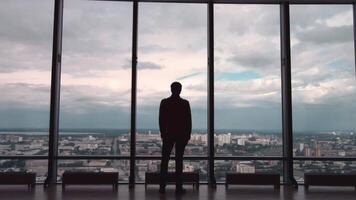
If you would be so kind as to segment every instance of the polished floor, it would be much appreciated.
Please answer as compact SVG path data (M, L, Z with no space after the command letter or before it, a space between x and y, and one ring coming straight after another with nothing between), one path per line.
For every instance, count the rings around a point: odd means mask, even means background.
M130 190L127 185L119 185L119 188L115 193L110 186L69 186L63 193L60 185L58 185L49 189L44 189L42 185L37 185L32 191L28 190L26 186L6 186L0 185L0 200L42 200L49 199L54 200L58 199L69 200L110 200L114 199L131 200L153 200L158 199L162 200L166 199L203 200L223 200L227 199L236 200L266 200L275 199L298 200L341 200L356 199L356 190L352 187L311 187L307 193L301 185L298 190L297 190L284 186L278 191L269 186L233 186L227 189L222 185L218 185L217 189L210 189L205 185L201 185L198 191L189 186L185 186L187 193L176 197L173 186L168 186L166 194L164 195L158 194L158 186L149 186L146 190L144 185L136 185L135 188Z

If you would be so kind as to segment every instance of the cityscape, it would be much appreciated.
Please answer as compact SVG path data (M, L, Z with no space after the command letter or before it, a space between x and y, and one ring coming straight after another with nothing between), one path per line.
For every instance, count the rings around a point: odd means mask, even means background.
M58 152L59 156L88 155L103 155L130 156L130 135L128 130L68 130L60 132ZM215 157L236 156L251 156L258 157L271 156L282 157L282 137L281 133L271 131L267 132L243 130L218 130L215 134ZM326 131L324 132L308 132L294 134L293 155L301 157L356 157L356 136L353 131ZM48 155L48 133L41 131L7 130L0 132L0 155L28 156L33 155ZM119 181L128 182L130 165L129 160L112 160L100 159L91 160L59 159L58 164L58 181L61 181L61 175L65 170L86 171L112 171L119 172ZM246 161L217 159L215 163L215 174L217 181L223 182L227 172L251 173L266 172L282 173L282 160L256 160ZM295 160L294 165L294 175L297 181L302 182L304 172L325 172L349 173L356 170L356 162L348 161L311 161ZM32 171L37 173L37 182L43 182L47 172L47 159L31 160L20 160L0 160L0 171ZM158 130L138 130L136 137L136 156L144 155L159 156L161 152L161 139ZM207 156L207 136L206 131L194 130L185 151L185 156ZM160 160L149 160L136 160L136 182L144 182L146 172L160 171ZM185 160L183 170L189 172L200 172L202 182L207 180L207 160ZM174 171L174 160L169 162L169 170Z

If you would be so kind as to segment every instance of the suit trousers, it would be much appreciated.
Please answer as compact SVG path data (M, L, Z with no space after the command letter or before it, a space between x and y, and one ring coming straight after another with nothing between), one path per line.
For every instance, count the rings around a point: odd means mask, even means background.
M183 163L183 157L185 146L187 145L188 141L177 141L166 139L163 140L162 151L162 156L160 172L160 187L164 187L166 186L168 170L168 164L171 152L173 148L174 145L175 147L175 170L176 184L176 188L178 189L182 188L182 183Z

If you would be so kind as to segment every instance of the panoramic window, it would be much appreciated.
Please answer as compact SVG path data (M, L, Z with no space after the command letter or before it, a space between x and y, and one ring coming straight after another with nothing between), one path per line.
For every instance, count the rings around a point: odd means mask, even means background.
M53 0L33 0L29 1L19 0L6 0L1 2L0 13L1 24L0 39L0 92L1 96L0 101L0 155L24 155L28 156L33 155L48 155L48 136L51 74L52 42L53 16ZM47 160L0 160L0 171L32 171L37 173L39 181L42 181L47 171Z
M137 94L137 136L136 151L137 155L161 155L161 140L159 130L158 117L160 103L163 98L167 98L171 95L170 86L172 82L177 81L181 82L182 86L182 90L181 97L189 100L192 112L192 119L193 127L191 139L185 150L185 155L199 155L204 156L207 152L207 81L207 62L206 58L207 46L207 32L206 5L190 4L172 4L140 3L139 7L138 48L138 70L137 81L138 85ZM139 161L148 165L155 162ZM148 166L147 169L155 168L156 167ZM144 179L140 176L138 180ZM184 161L184 165L188 164Z
M356 88L355 75L353 31L352 6L321 5L296 5L291 7L292 65L293 107L294 145L293 149L295 156L314 157L356 157L356 144L355 125L356 115ZM356 168L352 162L326 161L294 161L294 172L297 179L302 180L303 173L312 171L327 172L350 172Z
M215 156L253 156L257 157L270 156L282 156L281 103L281 79L279 5L228 5L215 5L214 21L215 35L215 124ZM255 172L270 171L281 173L281 161L244 161L222 160L215 162L216 179L222 181L225 177L225 172Z
M59 154L63 156L70 155L129 155L130 150L129 141L131 81L131 69L132 3L99 1L73 0L65 2L64 11L62 80L61 85L60 129L59 146ZM117 160L97 162L93 161L81 162L73 160L71 165L66 161L66 166L73 166L73 169L91 170L95 168L85 167L91 164L99 166L106 162L113 166L117 166L119 171L129 166L117 164L122 162ZM99 171L105 168L95 167Z

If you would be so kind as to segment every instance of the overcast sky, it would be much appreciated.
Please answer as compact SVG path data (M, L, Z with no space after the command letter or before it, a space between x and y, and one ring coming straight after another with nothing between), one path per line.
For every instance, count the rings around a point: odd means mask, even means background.
M127 2L117 2L72 0L65 2L63 38L63 51L60 124L60 128L130 128L132 4ZM281 91L279 5L222 5L215 5L215 127L231 129L281 130ZM356 91L352 23L352 5L337 6L333 5L314 6L291 5L292 64L294 131L315 130L335 130L356 129ZM170 96L170 82L179 81L183 84L182 97L190 101L193 113L193 128L207 129L207 10L204 4L173 4L139 3L138 53L137 128L158 128L158 109L161 99ZM53 20L53 0L2 0L0 10L0 128L48 128L49 119L50 76Z

